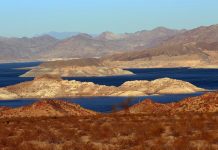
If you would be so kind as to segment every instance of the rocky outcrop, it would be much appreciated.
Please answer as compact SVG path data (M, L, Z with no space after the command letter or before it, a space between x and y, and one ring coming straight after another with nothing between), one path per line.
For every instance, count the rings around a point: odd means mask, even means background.
M64 101L60 100L42 100L28 106L26 106L15 108L9 108L1 110L0 108L0 118L11 117L44 117L46 116L51 117L70 116L89 116L96 115L97 113L93 111L89 110L83 108L79 105Z
M200 91L204 91L204 89L195 86L189 83L184 81L167 78L158 79L153 81L129 81L125 83L118 87L112 86L108 86L95 84L91 82L81 82L73 80L72 81L64 80L60 78L55 77L46 75L48 76L37 77L33 81L29 81L18 84L11 86L0 88L0 99L5 99L28 98L55 98L70 97L93 96L141 96L155 94L166 94L191 93Z
M131 113L135 114L140 113L152 114L165 113L176 114L174 113L193 112L205 113L212 112L218 112L218 92L211 92L209 93L204 94L201 96L187 98L179 102L169 103L165 104L157 103L149 99L147 99L139 103L134 105L123 111L120 112L122 113Z

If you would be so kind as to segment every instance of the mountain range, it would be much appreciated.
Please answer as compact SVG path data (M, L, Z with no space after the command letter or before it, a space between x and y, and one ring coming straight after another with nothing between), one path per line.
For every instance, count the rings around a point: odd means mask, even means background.
M143 58L148 57L163 55L174 56L188 54L193 54L193 53L197 54L201 54L206 56L207 54L202 51L208 50L211 51L217 51L218 49L218 25L213 25L211 26L204 27L194 28L196 29L186 31L170 38L169 38L162 43L158 46L152 48L142 47L137 49L140 51L134 51L111 56L116 60L131 60Z
M117 34L110 32L104 32L97 36L93 36L88 34L82 33L77 34L70 37L62 40L54 38L55 37L54 33L31 38L24 37L22 38L8 38L0 37L0 59L2 62L7 61L20 61L43 60L55 59L66 58L73 58L82 57L80 58L89 57L100 57L105 55L119 52L123 52L131 50L136 50L140 47L145 47L147 48L154 47L160 44L164 41L180 33L184 33L184 30L176 30L168 29L163 27L159 27L150 31L146 30L140 31L133 33Z
M154 47L148 48L143 46L137 48L137 50L119 53L120 54L113 54L105 57L104 59L107 59L114 63L113 61L120 61L119 63L115 62L116 66L125 67L143 67L145 68L150 67L154 68L155 67L185 67L208 68L217 68L218 64L218 25L213 25L207 26L197 28L180 33L165 40L160 44Z
M204 26L189 30L174 30L163 27L159 27L152 30L144 30L133 33L116 34L111 32L104 32L97 36L94 36L84 33L75 34L68 38L62 40L54 38L54 36L46 35L30 38L22 37L24 38L8 38L0 37L0 62L19 61L48 60L63 59L80 58L101 57L105 60L121 61L152 60L152 63L157 60L164 61L171 59L172 60L181 60L178 64L169 64L168 61L166 66L182 66L181 64L182 60L189 60L189 62L185 66L192 62L193 66L214 64L218 63L216 60L218 57L218 25L213 25L209 26ZM155 62L156 66L161 66L162 62ZM154 66L149 62L146 63L150 66Z

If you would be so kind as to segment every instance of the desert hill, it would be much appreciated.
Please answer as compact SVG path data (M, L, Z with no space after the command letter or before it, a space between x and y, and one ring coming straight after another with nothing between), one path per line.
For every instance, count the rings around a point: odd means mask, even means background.
M48 116L51 117L70 116L87 116L96 115L97 113L93 111L89 110L83 108L79 105L68 102L57 100L42 100L30 105L17 108L10 108L4 109L0 111L0 117L40 117L44 116L44 117Z
M127 112L136 114L139 113L155 114L166 113L172 114L188 112L208 113L208 112L212 113L214 112L218 112L218 92L210 92L199 96L193 97L184 99L184 100L177 102L164 104L160 103L157 103L149 99L147 99L141 102L130 107L125 111L122 111L122 113Z

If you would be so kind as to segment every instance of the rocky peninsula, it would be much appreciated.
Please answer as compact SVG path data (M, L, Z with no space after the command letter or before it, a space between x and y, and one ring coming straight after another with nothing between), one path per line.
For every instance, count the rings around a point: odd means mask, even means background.
M115 66L117 65L111 66L107 65L102 61L100 59L92 58L88 58L84 59L80 59L64 60L55 61L45 62L36 67L33 68L29 71L22 75L20 76L23 77L35 77L45 75L47 74L52 75L56 75L64 77L69 77L88 76L107 76L126 75L132 75L133 73L129 71L128 71Z

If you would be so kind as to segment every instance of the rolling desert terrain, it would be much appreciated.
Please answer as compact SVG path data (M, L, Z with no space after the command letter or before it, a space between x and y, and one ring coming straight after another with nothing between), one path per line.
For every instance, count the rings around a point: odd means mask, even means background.
M217 127L218 119L218 96L217 92L210 92L201 96L185 99L177 103L161 104L152 102L152 100L145 100L138 104L128 107L124 107L124 111L113 112L109 114L96 113L67 102L55 100L43 100L35 103L29 106L25 106L20 108L6 108L0 109L0 148L11 150L15 147L19 150L32 149L82 149L91 149L95 150L102 149L109 149L113 150L120 149L137 150L146 149L170 149L174 150L195 149L207 149L216 150L218 147L217 139L218 139Z

